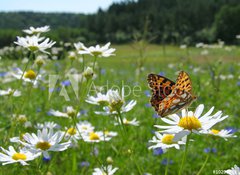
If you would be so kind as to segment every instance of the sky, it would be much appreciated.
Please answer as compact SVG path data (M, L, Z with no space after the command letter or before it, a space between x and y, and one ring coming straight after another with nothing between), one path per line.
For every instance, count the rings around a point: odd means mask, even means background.
M98 12L96 11L101 7L102 9L106 9L114 2L120 2L124 0L0 0L0 11L8 12L11 11L26 11L47 12L65 12L82 13L86 13L86 14Z

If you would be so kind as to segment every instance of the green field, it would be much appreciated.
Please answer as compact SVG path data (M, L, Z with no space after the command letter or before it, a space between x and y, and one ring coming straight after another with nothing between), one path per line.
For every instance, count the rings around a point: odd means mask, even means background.
M83 83L79 82L80 87L78 92L81 99L77 99L72 87L66 85L66 90L70 100L68 101L55 90L50 99L48 81L51 75L59 75L59 82L55 85L62 89L61 82L68 79L66 75L70 69L75 68L74 73L81 73L87 66L91 66L94 61L92 56L84 56L84 64L77 60L70 60L67 55L67 49L63 47L62 60L49 60L39 69L44 79L35 89L30 83L25 83L21 80L6 81L6 76L0 76L0 90L5 90L9 88L16 89L22 92L21 97L1 96L0 105L1 120L0 146L6 149L11 145L18 149L21 144L9 142L11 137L21 136L25 133L36 133L35 124L47 121L53 121L61 126L60 130L65 131L80 121L89 121L94 126L96 131L114 131L119 133L108 142L90 143L79 140L76 145L62 152L49 152L51 159L47 163L41 156L30 162L28 166L23 166L18 163L0 166L0 174L17 174L21 175L32 174L51 174L55 175L64 174L92 174L94 168L109 164L108 156L112 158L112 165L119 168L116 174L123 175L133 175L149 173L153 175L164 174L168 163L168 174L176 175L179 171L184 153L184 145L180 150L170 149L166 153L159 155L154 155L152 150L147 149L153 136L153 132L159 130L153 126L164 124L160 118L153 118L155 111L149 104L150 97L145 94L151 94L147 81L148 73L162 74L175 82L179 71L183 70L189 74L192 80L193 92L198 98L188 109L194 111L199 104L205 104L203 115L213 106L215 106L214 113L220 110L223 111L223 115L230 115L227 119L214 126L215 129L231 128L236 129L235 135L239 136L240 114L239 102L240 92L240 46L231 46L219 48L200 48L190 47L186 49L181 49L177 46L146 45L145 51L134 45L112 45L111 47L116 48L115 56L111 56L107 58L97 58L97 64L95 68L95 79ZM182 172L185 175L198 174L205 161L205 167L201 170L201 174L213 174L213 170L226 170L236 165L240 166L240 158L239 137L229 138L226 142L223 138L204 135L191 134L191 139ZM114 116L95 115L94 111L102 111L102 107L86 103L85 99L91 83L97 86L120 87L124 84L132 89L137 86L140 90L135 94L131 93L125 101L136 100L137 104L132 110L121 115L129 120L136 118L139 122L139 126L128 126L122 127L114 125L115 121ZM21 61L27 56L27 52L13 52L18 59L9 58L10 54L1 56L0 65L0 73L11 72L16 66L23 70L27 63ZM66 106L71 106L78 111L86 113L75 119L55 117L48 114L49 109L63 111ZM14 115L24 114L31 126L25 128L25 122ZM30 60L27 70L32 69L37 71L38 67L34 64L34 60ZM201 54L204 50L208 50L208 54ZM214 150L206 153L206 148ZM92 90L90 95L94 95Z

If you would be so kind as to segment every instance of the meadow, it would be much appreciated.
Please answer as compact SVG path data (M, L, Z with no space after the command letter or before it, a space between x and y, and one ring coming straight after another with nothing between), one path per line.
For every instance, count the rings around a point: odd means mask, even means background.
M240 88L240 46L226 46L222 43L200 47L173 46L169 45L165 46L146 44L142 47L141 43L137 43L121 45L111 45L110 47L116 49L115 56L103 57L77 54L72 42L58 47L54 46L48 50L50 54L41 53L41 51L31 51L27 48L9 49L1 52L0 69L0 90L12 89L11 93L0 96L0 109L1 117L0 122L1 134L0 146L5 149L12 145L17 151L27 142L24 136L28 133L37 133L38 128L46 127L50 130L50 126L39 126L45 122L55 122L59 127L53 129L54 132L64 132L61 142L70 143L64 151L49 151L50 157L46 157L35 150L35 154L40 154L33 161L27 161L29 165L23 166L18 162L0 166L0 173L5 175L12 174L45 174L49 175L66 174L92 174L95 168L103 168L109 165L118 168L116 174L128 175L147 174L157 175L162 174L182 174L186 175L199 174L219 174L235 165L240 165L239 130L239 118L240 110L239 106ZM192 80L193 92L198 98L187 110L194 111L198 105L204 104L204 115L212 106L216 107L213 112L222 111L224 115L230 116L212 127L216 130L227 129L234 137L225 139L216 135L192 133L186 154L184 145L180 145L180 149L169 148L165 153L159 149L147 149L153 144L149 142L154 135L154 131L160 131L153 125L166 125L156 113L150 103L151 91L148 86L147 77L149 73L159 74L175 81L180 70L187 72ZM106 116L94 112L103 110L103 106L86 103L87 96L96 96L97 91L105 94L112 87L120 93L123 86L125 87L125 100L120 102L126 104L132 100L136 100L136 105L128 112L111 113ZM104 138L98 142L92 142L84 138L80 130L76 131L77 123L87 121L95 127L94 131L104 131ZM34 70L37 75L43 75L34 86L30 75L31 83L23 80L29 78L24 75L17 78L11 75L17 68L24 70ZM81 75L77 82L78 88L76 92L68 76L73 74ZM67 117L56 117L51 110L65 112ZM139 122L132 126L130 122L122 122L125 117L130 121L135 118ZM106 142L107 135L111 130L117 134ZM50 80L57 74L57 80L52 88ZM72 106L72 113L66 113L66 106ZM47 55L46 59L36 62L41 55ZM81 134L74 142L74 134ZM14 96L17 90L21 92L20 96ZM9 140L15 136L15 143ZM16 161L22 159L11 156ZM88 66L93 70L85 71ZM0 155L0 163L4 161ZM74 131L71 136L70 128ZM76 54L70 54L71 50Z

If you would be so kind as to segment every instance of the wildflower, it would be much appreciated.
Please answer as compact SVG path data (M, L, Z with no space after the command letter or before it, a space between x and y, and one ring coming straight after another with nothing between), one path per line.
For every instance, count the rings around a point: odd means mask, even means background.
M230 175L239 175L240 173L240 169L237 165L233 165L235 166L230 169L226 170L225 169L225 173L229 174Z
M1 147L1 148L4 153L0 153L0 162L3 162L2 165L10 164L18 162L23 165L28 165L27 161L30 161L40 156L40 153L33 153L25 149L20 149L18 153L12 146L9 146L9 150L5 150L5 149Z
M45 59L46 60L43 56L38 56L34 62L36 65L40 67L46 63Z
M29 29L25 29L22 31L28 34L33 35L43 33L50 31L50 27L48 26L39 27L35 28L31 26Z
M206 50L201 51L201 53L200 54L204 56L208 55L209 53L209 51L205 49Z
M181 46L180 44L180 49L186 49L187 47L187 45L183 44Z
M76 129L78 128L72 127L68 128L65 129L67 130L63 132L65 135L65 139L70 140L72 142L78 143L76 142L81 139L81 137L78 130Z
M109 103L109 98L107 94L105 95L106 94L97 93L97 96L96 97L92 96L88 96L86 100L86 102L92 104L96 105L107 106Z
M113 162L113 161L112 157L108 156L110 157L107 157L106 161L108 164L112 164Z
M94 128L94 126L92 126L92 124L87 121L84 121L77 123L77 125L76 125L78 130L79 130L80 133L88 133L93 132Z
M158 155L162 155L164 152L162 148L161 147L153 149L153 155L157 156Z
M84 47L86 46L82 46L83 50L81 50L77 53L82 54L89 54L96 57L108 57L114 55L116 55L112 53L117 49L111 48L109 48L110 44L110 42L108 43L102 47L101 47L98 45L89 47L89 48Z
M163 165L166 165L174 163L173 162L173 160L169 160L165 158L161 161L162 166Z
M149 147L149 149L153 149L160 148L164 151L162 152L166 152L167 149L174 147L176 149L180 149L180 145L184 145L186 142L186 137L184 136L179 137L179 135L169 134L160 134L159 132L155 132L155 136L153 136L152 140L148 141L157 145L153 145Z
M86 48L82 42L77 42L79 43L74 43L74 46L77 51L84 51Z
M8 96L11 95L15 97L21 96L21 92L17 90L14 90L10 88L7 90L0 90L0 96L6 96L4 95Z
M74 110L72 106L68 106L67 108L66 106L66 112L64 112L56 111L52 109L47 113L50 115L58 117L71 118L76 116L76 112L75 108ZM80 113L77 113L77 117L81 116L80 115Z
M135 118L132 120L128 120L125 118L123 118L123 124L126 125L139 126L139 120L138 122L136 118ZM118 123L115 124L118 125Z
M201 42L196 44L196 48L202 48L204 45L205 44Z
M70 145L70 142L59 143L62 141L64 135L65 134L59 131L58 131L55 133L54 134L53 129L51 129L43 128L42 130L38 130L37 135L34 133L31 134L27 133L23 135L23 141L20 140L19 142L32 152L35 153L43 153L43 155L45 158L49 158L49 151L55 151L55 152L59 151L63 151L67 149Z
M94 142L107 141L111 140L112 136L108 135L107 136L104 132L100 131L95 131L97 132L91 131L93 132L87 133L82 135L84 141L87 142Z
M125 102L124 95L124 88L122 88L122 94L120 95L118 90L114 90L110 89L107 93L108 98L109 102L109 105L103 107L104 112L96 111L95 113L97 114L108 115L122 113L130 111L136 104L136 101L134 100L132 100L128 103Z
M15 42L14 43L18 45L28 49L29 50L33 52L37 51L41 51L41 52L49 54L50 53L44 50L51 48L56 42L52 41L51 42L49 38L44 39L46 38L39 37L34 35L33 36L19 37L17 37L17 41Z
M80 166L83 167L89 167L90 165L90 163L86 161L84 161L80 163Z
M87 67L85 71L84 70L83 75L87 80L92 78L94 74L93 69L91 67Z
M217 149L215 148L208 148L210 147L204 149L205 154L206 153L216 153L217 151Z
M35 128L40 129L46 128L51 129L59 129L61 126L53 122L44 122L43 124L41 123L37 123L37 126L36 124Z
M224 138L226 140L228 139L226 138L237 137L235 134L234 136L231 130L224 130L226 129L220 130L212 129L210 130L201 132L201 133L206 134L207 134L220 137Z
M68 58L72 61L77 59L77 56L75 52L71 51L69 52L68 53Z
M15 73L14 71L12 74L15 78L20 79L21 79L26 82L32 83L34 86L37 85L42 76L40 75L38 75L34 72L36 71L31 70L31 69L24 72L21 69L17 68Z
M117 168L113 168L112 165L108 165L107 167L102 166L101 168L94 168L94 171L92 175L111 175L115 174L115 172L119 169Z
M191 111L187 112L184 108L182 111L182 115L178 116L177 114L173 114L169 116L169 119L165 118L161 118L163 122L164 122L171 125L169 126L164 126L156 125L154 126L163 130L159 132L169 133L186 133L188 134L192 132L196 133L200 133L209 130L211 127L227 118L229 116L222 116L222 112L220 111L216 112L215 114L211 115L214 109L214 107L211 108L206 114L202 115L202 113L204 109L204 105L200 104L196 109L194 113Z

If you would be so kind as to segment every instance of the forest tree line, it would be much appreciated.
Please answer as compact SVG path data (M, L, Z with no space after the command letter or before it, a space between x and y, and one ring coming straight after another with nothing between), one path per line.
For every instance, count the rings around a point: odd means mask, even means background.
M125 43L132 42L136 37L140 38L143 37L150 40L154 43L177 44L186 44L190 45L199 42L212 43L220 39L229 44L234 44L237 42L236 35L240 34L240 0L142 0L134 1L129 0L118 3L114 3L106 10L99 9L97 13L93 14L59 13L46 13L24 12L0 12L0 48L10 44L15 40L17 35L24 35L21 30L32 26L37 27L39 26L50 25L52 29L48 36L57 41L72 42L81 41L91 43L97 42L102 43L109 41L113 43Z

